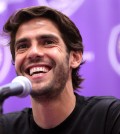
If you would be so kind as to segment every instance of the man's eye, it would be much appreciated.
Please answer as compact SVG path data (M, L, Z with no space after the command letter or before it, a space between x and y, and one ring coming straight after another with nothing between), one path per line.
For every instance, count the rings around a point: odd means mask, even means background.
M27 48L28 48L27 44L18 44L16 47L17 52L18 50L21 51L19 50L23 50Z
M43 43L46 45L54 44L54 41L50 40L48 40Z

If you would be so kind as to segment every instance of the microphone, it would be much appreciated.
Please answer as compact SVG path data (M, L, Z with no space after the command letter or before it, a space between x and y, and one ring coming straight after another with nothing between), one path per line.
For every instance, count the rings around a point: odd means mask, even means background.
M30 93L32 89L32 85L29 79L23 76L17 76L17 77L13 79L11 83L5 85L0 87L0 100L2 98L3 99L7 98L11 96L25 97L30 94Z

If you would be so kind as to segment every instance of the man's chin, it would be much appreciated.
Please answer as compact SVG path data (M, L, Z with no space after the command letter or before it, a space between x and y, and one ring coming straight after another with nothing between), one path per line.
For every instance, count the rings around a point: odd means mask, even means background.
M44 99L48 100L52 100L56 98L60 95L64 88L62 87L57 86L57 84L53 83L55 84L51 83L53 84L49 84L45 86L46 85L39 87L39 90L36 86L36 89L34 86L31 93L31 97L34 99L36 99L40 101L43 99L44 101Z
M41 89L37 90L37 89L32 90L31 94L30 94L33 99L40 102L41 101L45 101L53 99L55 95L51 90L52 89L48 88L46 89Z

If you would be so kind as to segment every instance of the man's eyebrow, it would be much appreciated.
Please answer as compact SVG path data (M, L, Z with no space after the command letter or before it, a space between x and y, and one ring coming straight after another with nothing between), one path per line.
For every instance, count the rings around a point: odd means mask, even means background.
M58 41L59 40L57 36L50 34L44 34L46 35L41 35L37 37L38 40L43 39L55 39L53 40ZM19 40L15 41L15 46L20 43L24 42L28 42L30 40L26 38L21 38L23 39L17 39Z
M15 41L15 45L16 45L23 42L27 42L29 40L25 38L21 38L23 39L17 39L19 40Z
M41 35L36 38L39 39L53 39L57 41L59 40L57 36L50 34L44 34L46 35Z

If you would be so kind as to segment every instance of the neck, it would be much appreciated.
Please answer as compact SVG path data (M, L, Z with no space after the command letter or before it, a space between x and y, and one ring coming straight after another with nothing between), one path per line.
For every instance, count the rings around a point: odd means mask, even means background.
M33 98L32 101L33 115L34 119L38 126L39 126L45 129L53 128L55 127L64 121L72 112L75 106L75 102L76 102L75 96L73 92L73 90L64 90L59 96L50 101L51 100L42 102L35 101Z

